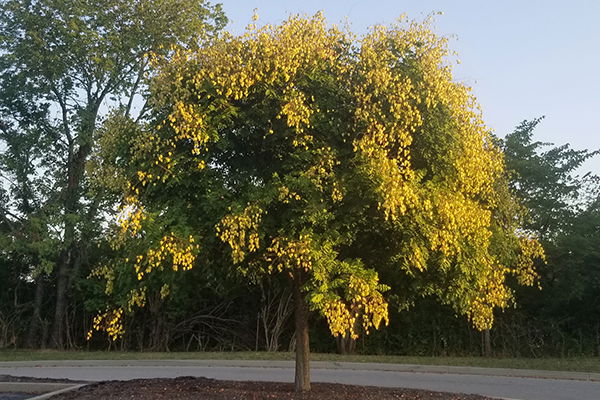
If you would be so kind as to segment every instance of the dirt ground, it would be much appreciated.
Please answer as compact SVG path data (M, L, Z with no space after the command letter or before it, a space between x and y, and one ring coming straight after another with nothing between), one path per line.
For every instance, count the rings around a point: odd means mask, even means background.
M223 381L204 378L181 377L173 379L142 379L127 381L110 381L91 384L76 391L68 392L52 398L52 400L84 400L109 399L113 400L126 399L146 400L150 399L191 400L331 400L389 400L394 399L417 400L491 400L490 398L476 395L456 394L407 389L394 389L323 383L313 383L311 392L299 394L294 392L293 384L287 383Z

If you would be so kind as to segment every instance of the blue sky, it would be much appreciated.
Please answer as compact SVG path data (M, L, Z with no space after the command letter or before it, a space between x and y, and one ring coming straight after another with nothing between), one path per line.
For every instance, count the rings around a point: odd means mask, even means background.
M348 0L318 1L311 0L297 1L220 0L230 20L229 31L240 34L250 21L253 9L258 8L259 24L278 24L291 14L313 14L322 9L329 23L341 23L347 18L354 32L363 33L373 24L388 24L395 21L403 12L411 19L422 19L432 12L441 11L444 15L437 16L434 25L436 33L453 37L449 47L459 53L461 64L455 67L455 79L472 87L483 109L485 122L501 137L510 132L520 121L546 115L545 119L536 130L536 140L558 144L570 143L574 148L600 149L600 0L545 1L530 0L524 1L449 1L435 0L405 1ZM600 175L600 156L585 165L584 169Z

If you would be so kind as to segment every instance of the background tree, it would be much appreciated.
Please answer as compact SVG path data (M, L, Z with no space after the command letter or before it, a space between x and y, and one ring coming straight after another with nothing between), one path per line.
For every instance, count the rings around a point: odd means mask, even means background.
M585 161L597 155L598 151L572 149L568 144L556 146L550 143L542 143L534 139L534 129L541 123L542 118L524 121L502 141L508 170L511 175L511 185L528 210L525 227L540 236L548 257L548 263L540 268L541 284L544 289L541 295L533 295L525 290L523 294L523 306L517 315L526 314L521 325L536 327L539 333L531 339L530 350L534 355L542 351L556 354L597 352L600 344L598 334L600 327L598 304L598 283L600 268L597 249L599 245L598 195L600 191L600 178L590 173L580 175Z
M587 191L597 189L597 178L588 173L582 177L578 175L578 171L588 159L597 155L600 151L574 150L567 144L554 147L552 143L542 143L533 139L534 130L544 117L528 121L524 121L517 126L514 132L507 135L503 141L503 148L505 155L507 167L511 174L510 180L512 188L523 202L529 212L529 216L526 227L537 232L545 239L551 240L554 236L560 233L575 215L589 205L589 197Z
M198 50L179 49L169 61L155 56L160 72L152 84L152 121L142 126L119 114L113 119L120 129L108 129L106 136L107 168L126 193L114 242L139 252L115 263L128 268L129 279L137 281L114 308L97 317L95 326L116 337L123 331L122 318L134 305L145 305L154 280L205 262L234 268L255 282L275 274L287 279L294 296L296 336L296 390L309 390L308 345L309 309L323 314L333 335L358 336L388 320L388 304L382 295L393 285L419 296L432 296L470 318L478 329L491 327L494 308L509 305L513 295L504 283L507 276L515 275L521 284L531 285L535 279L532 259L542 255L538 242L520 235L504 175L502 155L484 126L468 88L452 81L445 40L432 34L426 23L374 28L371 33L358 40L334 27L328 28L320 14L312 18L292 17L281 25L256 29L252 24L243 36L223 35ZM107 265L96 270L110 283L115 269ZM399 300L401 306L410 306L410 296Z
M62 349L66 344L65 320L69 301L68 290L88 262L90 250L100 234L101 207L104 199L101 193L89 194L84 168L96 138L96 127L108 106L118 106L127 114L139 119L145 115L145 106L135 107L145 95L145 77L149 70L145 54L150 51L166 55L171 45L197 46L204 38L223 26L226 20L219 6L211 6L201 0L136 0L80 1L58 0L2 0L0 16L0 140L4 149L0 170L10 184L7 218L30 220L35 215L49 232L36 240L43 242L49 238L60 243L55 254L47 259L52 288L55 292L52 337L52 345ZM35 270L44 254L37 254L31 267ZM37 273L40 285L42 273Z

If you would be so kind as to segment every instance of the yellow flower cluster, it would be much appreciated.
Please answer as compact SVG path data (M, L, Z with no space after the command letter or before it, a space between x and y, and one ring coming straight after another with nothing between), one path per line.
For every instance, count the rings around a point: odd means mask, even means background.
M327 320L332 335L336 336L349 334L350 337L354 339L358 338L359 332L358 328L361 327L365 334L369 334L371 328L378 329L383 320L387 326L389 322L388 311L388 305L381 293L382 289L388 289L378 284L377 278L368 281L352 274L349 278L347 292L344 299L340 298L332 299L325 302L322 311Z
M332 190L331 197L334 202L340 202L343 200L344 196L340 186L338 182L334 181L332 185Z
M170 292L170 287L168 284L164 284L161 288L160 293L160 298L163 299L164 299L169 296Z
M356 74L360 77L353 88L357 104L355 111L356 128L365 134L355 140L354 147L364 160L367 170L367 174L376 178L379 184L379 192L382 197L381 203L387 218L394 219L403 214L412 206L418 203L413 181L415 177L411 166L410 146L413 140L412 135L422 122L422 118L417 107L420 101L420 97L411 80L398 69L403 61L403 56L415 46L409 35L400 35L411 31L394 31L392 36L384 27L378 27L361 41Z
M87 341L91 339L93 335L93 331L104 331L108 334L109 338L113 341L117 340L124 332L122 321L123 311L121 308L116 308L105 312L94 317L93 322L92 329L89 330L86 336Z
M470 197L474 198L478 197L487 201L490 207L496 205L494 195L494 182L500 177L504 170L504 164L503 157L500 150L491 144L491 137L484 129L483 122L478 122L477 126L471 122L476 119L480 120L481 116L473 113L470 115L461 115L456 117L457 121L464 117L461 127L462 146L456 161L457 179L454 181L456 189L461 191Z
M224 109L216 105L220 104L224 107L225 103L214 102L212 110L201 111L197 104L215 97L231 102L249 97L253 90L269 88L280 102L280 108L274 119L285 119L287 126L297 134L292 136L292 145L307 148L314 138L306 131L311 125L311 116L320 112L312 96L308 96L297 87L297 76L324 66L338 70L341 74L345 66L339 62L340 53L339 48L347 41L345 35L336 28L326 28L323 16L319 14L310 19L292 17L284 24L276 27L268 25L258 28L251 26L245 34L235 37L225 34L218 38L210 45L193 52L183 49L174 48L172 57L167 61L154 57L152 63L162 71L151 83L156 103L173 104L173 109L165 122L157 127L158 132L167 122L176 134L166 142L173 146L180 142L192 142L192 155L199 155L211 139L205 123L207 118L218 116Z
M192 268L196 258L196 254L199 247L195 242L194 237L190 235L186 240L181 239L172 233L163 237L158 244L156 248L149 248L145 254L137 256L134 261L134 268L138 281L154 270L162 270L168 262L174 272L180 270L186 271Z
M88 278L92 278L93 277L103 279L105 282L105 294L110 295L113 291L114 286L115 274L114 268L108 265L101 265L101 266L94 268L91 272Z
M298 201L301 200L301 196L297 193L293 191L292 191L286 186L281 186L280 188L279 186L279 191L278 200L286 204L290 202L290 200L294 200Z
M192 155L200 155L205 148L210 138L206 130L203 117L197 106L192 104L187 104L182 101L178 101L174 106L174 111L168 117L170 125L175 133L174 141L190 141L192 145Z
M136 161L142 164L151 164L147 169L138 171L136 175L137 179L129 183L128 191L135 196L139 196L141 189L147 186L155 186L160 182L165 182L172 174L176 164L173 156L175 148L175 142L170 139L163 139L160 134L160 131L166 122L164 120L162 124L157 126L156 131L143 131L134 137L130 139L132 161Z
M267 249L267 254L265 258L268 266L268 273L275 271L281 272L285 269L290 271L294 269L298 269L307 272L312 268L311 237L307 234L301 234L297 240L293 240L281 237L277 237L272 240L271 244Z
M482 274L477 277L477 284L478 290L477 294L471 302L467 314L477 329L490 329L493 323L494 318L493 311L495 307L504 308L514 300L513 293L506 285L505 280L507 275L511 274L515 276L520 285L531 286L535 284L539 277L534 267L534 260L539 260L545 263L545 253L539 241L533 238L525 236L519 236L519 252L516 266L510 267L495 264L493 269L486 269Z
M260 244L258 230L262 215L264 211L260 207L253 205L249 205L241 213L235 214L229 214L222 218L215 228L217 237L223 242L230 246L232 253L232 258L234 263L239 263L244 260L246 253L252 253L256 251L260 248Z
M534 267L534 260L538 259L543 262L546 262L545 252L538 240L525 236L519 237L520 251L518 258L516 267L512 272L517 278L519 284L526 286L532 286L538 280L539 276ZM538 287L540 288L538 281Z
M117 221L121 229L121 234L125 234L127 233L134 236L140 232L143 220L146 218L144 208L136 197L128 194L125 198L119 210Z
M195 83L203 84L207 77L214 86L217 94L237 100L248 96L250 88L258 82L262 84L272 84L278 81L288 83L302 69L313 67L324 62L333 64L339 54L334 50L343 37L337 29L326 29L323 16L320 14L311 19L291 17L286 24L275 27L267 25L257 29L251 29L241 36L237 37L223 36L221 41L208 48L200 50L195 56L202 65L195 78ZM229 57L222 57L225 53Z
M358 336L356 332L356 319L358 315L351 312L350 308L345 303L339 299L328 301L325 305L324 304L322 311L327 320L328 326L333 336L339 336L337 335L345 336L348 332L353 339L357 338Z
M491 211L482 207L475 201L468 198L459 192L442 193L434 198L433 215L440 228L429 234L430 250L440 250L446 257L453 257L461 252L465 243L484 249L488 247L491 234L489 227L491 223Z
M429 29L427 20L424 24L413 23L407 28L395 27L391 29L379 27L361 41L358 69L360 79L354 88L358 104L355 113L357 126L366 133L355 141L355 149L362 155L367 167L368 174L376 178L382 199L380 204L387 218L395 220L412 209L420 209L432 191L419 189L419 173L412 168L411 156L414 137L433 110L443 107L454 121L458 146L457 154L448 154L449 159L453 157L457 176L447 177L449 188L473 198L484 198L489 202L493 183L502 171L502 160L498 150L491 145L491 138L482 120L475 98L469 94L470 89L453 81L450 67L443 60L448 54L446 39L435 36ZM417 70L422 73L421 79L414 80L402 73L406 61L415 63Z
M309 179L313 184L315 188L321 192L325 192L328 188L331 192L331 197L334 202L338 202L343 199L343 195L341 191L339 183L337 182L334 168L340 164L340 162L336 157L331 147L328 146L324 147L318 147L313 150L313 155L317 157L317 162L301 173L301 175Z
M494 319L493 311L496 307L501 308L505 308L513 298L512 292L505 284L505 279L508 272L508 268L497 265L493 270L486 269L478 278L477 281L478 292L471 302L467 314L475 327L480 330L489 329L492 327Z
M145 306L147 297L146 298L147 287L142 287L140 288L135 288L131 290L128 295L127 307L126 308L130 314L133 310L135 306L140 308Z
M306 103L306 98L303 92L297 90L292 86L290 85L283 98L287 101L283 106L279 115L279 118L283 116L287 117L287 125L294 128L296 132L300 134L304 132L304 128L310 128L310 117L313 112L310 107ZM295 141L293 146L299 146L302 142ZM317 108L314 112L320 112Z

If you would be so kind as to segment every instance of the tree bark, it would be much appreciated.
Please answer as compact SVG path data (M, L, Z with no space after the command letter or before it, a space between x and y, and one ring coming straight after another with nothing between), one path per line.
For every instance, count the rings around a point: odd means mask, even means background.
M37 277L36 284L36 289L35 293L33 314L29 326L26 344L28 348L38 348L41 343L38 334L40 324L41 316L41 308L43 300L44 288L43 276L41 274Z
M491 341L490 331L491 330L487 329L482 332L484 345L484 356L487 357L491 357L492 354Z
M64 349L64 344L65 320L67 304L67 295L66 297L69 276L71 253L70 245L69 248L64 251L57 266L58 269L57 274L56 299L55 309L52 333L51 346L60 350Z
M296 336L296 351L295 374L295 388L296 392L310 391L310 364L309 355L310 351L309 344L308 317L308 311L304 296L302 292L302 284L300 271L297 271L294 281L295 320Z
M76 222L79 200L81 181L83 180L85 164L88 156L91 150L91 136L93 133L93 126L90 126L88 131L82 139L79 149L74 155L70 154L67 169L67 184L64 194L64 234L63 243L64 249L59 259L57 270L56 303L52 339L52 343L56 348L60 349L64 348L65 317L67 305L67 290L69 286L74 261L76 241ZM94 122L97 110L92 113Z
M356 345L356 340L351 337L349 331L342 335L338 335L336 338L336 342L338 353L342 355L350 354L354 354Z

